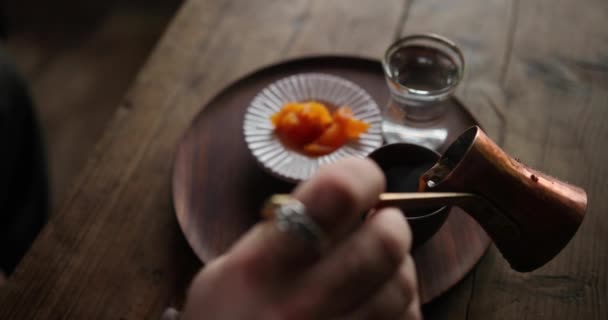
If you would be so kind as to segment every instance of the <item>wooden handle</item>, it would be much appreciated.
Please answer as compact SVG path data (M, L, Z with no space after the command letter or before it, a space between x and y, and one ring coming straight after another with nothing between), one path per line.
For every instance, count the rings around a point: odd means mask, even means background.
M379 208L392 206L397 207L403 210L414 209L420 209L445 206L462 206L475 201L483 201L480 197L474 194L457 192L411 192L407 193L384 193L380 194L378 203L376 207Z

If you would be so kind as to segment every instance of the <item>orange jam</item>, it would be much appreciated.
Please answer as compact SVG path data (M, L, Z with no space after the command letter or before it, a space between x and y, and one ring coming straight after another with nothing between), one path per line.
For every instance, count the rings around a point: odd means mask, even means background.
M328 109L324 104L314 101L308 102L296 103L286 103L280 111L271 116L271 120L280 139L288 146L311 156L320 156L328 154L338 149L350 140L355 140L359 138L360 134L366 132L370 125L354 117L350 108L345 106L341 107L330 113Z

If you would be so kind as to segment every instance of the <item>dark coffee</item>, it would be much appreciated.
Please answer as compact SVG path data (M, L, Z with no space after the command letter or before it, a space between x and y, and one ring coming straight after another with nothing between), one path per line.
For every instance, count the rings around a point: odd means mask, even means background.
M386 179L386 192L392 193L411 192L418 192L418 184L421 176L438 161L439 156L436 152L421 146L403 143L395 143L386 145L374 151L369 157L377 163L385 175ZM437 207L414 209L410 206L404 205L401 209L407 218L412 231L414 242L412 247L416 247L428 240L431 236L435 234L447 218L449 211L448 207L441 208Z
M402 165L388 167L383 169L387 180L387 192L391 192L395 193L402 192L419 192L419 184L421 177L426 171L432 167L434 163L428 162L416 166ZM412 217L419 216L434 212L440 208L435 206L435 208L415 209L416 210L411 209L406 212L407 216Z
M391 57L389 62L393 78L400 84L411 89L427 91L434 91L449 87L459 79L459 71L456 62L449 56L436 48L418 45L412 45L399 48Z
M422 174L431 167L434 163L428 163L416 167L404 166L397 166L391 167L385 170L385 174L387 178L387 192L417 192L419 188L419 180Z

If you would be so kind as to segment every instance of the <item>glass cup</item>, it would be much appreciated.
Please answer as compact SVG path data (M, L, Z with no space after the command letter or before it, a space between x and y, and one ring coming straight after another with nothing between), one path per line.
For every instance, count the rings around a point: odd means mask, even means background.
M383 68L386 80L390 90L391 98L383 113L383 134L386 143L404 142L416 144L437 150L444 144L448 134L447 128L442 128L438 123L445 114L448 103L443 103L452 96L457 86L463 78L465 64L463 55L459 48L451 41L443 37L433 34L418 34L404 37L392 44L387 50L383 59Z

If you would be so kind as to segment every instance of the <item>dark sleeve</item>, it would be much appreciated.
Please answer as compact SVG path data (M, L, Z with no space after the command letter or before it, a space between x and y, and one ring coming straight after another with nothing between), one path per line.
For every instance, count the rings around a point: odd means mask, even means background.
M10 274L46 221L48 204L46 166L41 136L30 97L25 84L6 54L0 46L0 268Z

